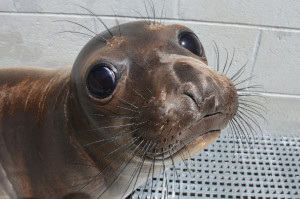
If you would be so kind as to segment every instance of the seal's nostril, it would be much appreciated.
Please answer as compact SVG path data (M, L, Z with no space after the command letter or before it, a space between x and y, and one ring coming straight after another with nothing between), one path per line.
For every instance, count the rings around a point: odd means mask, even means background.
M192 99L197 106L198 106L197 101L195 95L191 92L185 92L184 95L185 95Z

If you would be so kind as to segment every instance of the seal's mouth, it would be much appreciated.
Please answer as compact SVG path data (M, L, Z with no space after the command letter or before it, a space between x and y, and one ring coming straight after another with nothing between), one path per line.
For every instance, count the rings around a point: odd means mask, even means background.
M178 161L182 161L184 157L185 158L189 158L199 152L205 148L213 142L218 138L221 132L221 130L212 130L201 135L196 138L189 143L185 145L181 146L181 148L174 153L174 154L166 156L165 160L169 160L177 162ZM185 154L184 156L181 154Z
M222 129L227 125L228 119L225 114L219 113L215 113L202 118L201 120L187 130L185 138L181 139L175 148L167 149L162 153L156 155L155 160L157 164L171 164L175 162L179 162L190 157L194 155L209 145L218 138L220 134ZM149 154L147 159L151 161L154 157L153 154Z
M187 144L183 143L178 147L176 151L173 151L167 150L162 154L161 154L155 158L159 161L160 160L165 162L165 163L170 161L174 162L181 161L185 158L189 158L202 150L216 140L219 136L221 132L221 130L212 130L200 135L189 142Z

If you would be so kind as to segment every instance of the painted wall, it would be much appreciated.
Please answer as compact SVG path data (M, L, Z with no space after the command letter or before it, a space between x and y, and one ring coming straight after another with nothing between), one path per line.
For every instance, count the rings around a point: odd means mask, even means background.
M216 56L213 46L214 41L220 50L220 63L225 65L226 49L230 58L235 50L232 73L248 61L245 78L255 74L255 79L245 82L244 86L258 84L263 85L264 89L257 90L266 97L267 101L262 100L269 112L265 115L268 123L261 121L261 125L265 134L300 135L300 0L268 0L264 1L258 0L191 0L187 1L181 0L166 0L164 5L162 1L154 0L156 18L161 18L161 13L164 7L163 23L178 23L186 25L196 32L205 47L210 67L216 66ZM57 20L69 20L83 25L95 32L103 31L104 27L85 10L73 4L78 4L94 11L110 27L116 25L115 18L122 23L147 17L144 0L112 0L108 2L103 0L67 1L54 0L50 1L26 0L0 0L0 67L29 66L38 66L52 68L56 68L68 65L72 65L77 54L89 38L75 34L65 33L58 33L65 31L78 31L90 34L90 32L72 23L63 22ZM151 8L148 3L148 13L152 16Z

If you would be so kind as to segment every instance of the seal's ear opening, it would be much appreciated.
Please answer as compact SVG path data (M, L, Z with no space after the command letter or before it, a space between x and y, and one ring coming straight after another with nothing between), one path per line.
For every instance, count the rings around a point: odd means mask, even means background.
M112 65L108 63L101 62L93 65L87 76L86 83L88 90L92 96L98 98L98 99L102 99L106 98L111 95L116 87L116 75L113 69L114 69L113 65Z
M180 45L196 55L200 57L203 57L205 53L204 54L204 49L201 43L198 38L194 33L188 32L184 32L179 35L179 43Z

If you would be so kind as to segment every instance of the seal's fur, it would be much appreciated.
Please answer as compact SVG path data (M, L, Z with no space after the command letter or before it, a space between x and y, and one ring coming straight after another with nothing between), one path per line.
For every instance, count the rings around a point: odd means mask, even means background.
M182 151L187 150L193 155L215 140L220 132L237 113L239 105L237 91L232 81L220 72L211 70L207 65L205 54L198 56L180 45L178 41L180 34L193 32L186 27L179 25L167 25L141 22L132 22L115 27L92 38L79 54L72 68L55 69L29 68L0 69L0 164L5 175L0 185L4 189L7 196L46 198L60 198L78 195L95 198L118 198L125 197L140 184L166 166L182 160ZM100 63L108 63L113 66L117 84L111 95L103 99L92 96L86 84L86 79L93 67ZM240 70L233 78L240 75Z

